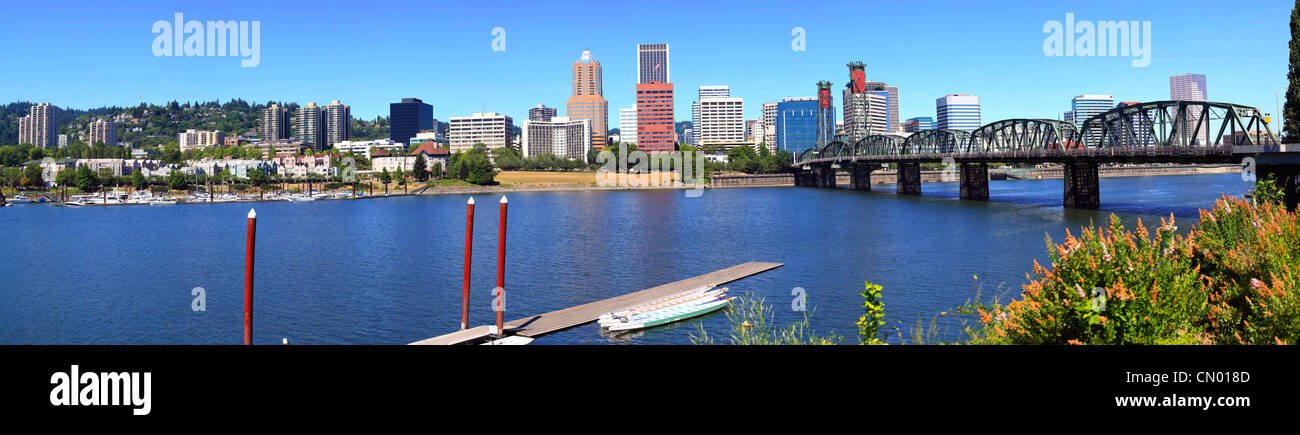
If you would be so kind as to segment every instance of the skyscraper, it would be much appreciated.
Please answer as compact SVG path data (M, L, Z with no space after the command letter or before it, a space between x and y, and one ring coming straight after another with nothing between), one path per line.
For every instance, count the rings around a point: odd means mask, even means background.
M590 121L591 144L596 150L604 149L608 132L608 104L603 95L602 65L594 58L589 50L583 50L579 60L572 65L572 90L571 97L567 100L566 115L572 120L579 120L586 119Z
M950 94L936 100L937 129L951 129L969 131L977 130L981 125L981 110L979 97L966 94Z
M1111 109L1115 107L1113 96L1109 95L1089 94L1075 96L1071 102L1071 108L1073 123L1078 127L1082 127L1084 123L1087 119Z
M290 135L289 124L287 109L282 107L277 104L273 104L263 109L261 115L261 129L260 133L262 141L269 141L289 139Z
M390 139L396 142L408 145L411 138L421 131L433 129L433 110L431 105L424 103L419 98L403 98L399 103L390 103Z
M1189 73L1170 77L1170 100L1196 101L1208 101L1208 93L1205 75ZM1185 138L1189 142L1204 144L1207 137L1206 127L1198 128L1196 124L1201 114L1201 107L1188 107L1188 117L1179 128L1179 135Z
M920 131L934 129L934 120L929 117L913 117L904 122L905 127L903 132L910 133L916 133Z
M674 111L674 88L670 81L668 57L668 44L638 44L638 83L636 87L637 117L637 131L638 149L653 153L675 151L676 133L673 115Z
M539 103L537 106L529 110L529 116L528 120L533 121L542 121L547 122L551 121L553 117L555 117L557 113L555 108L547 107Z
M350 127L352 119L350 113L350 106L341 104L339 100L333 100L329 105L325 106L322 114L324 121L324 145L322 149L327 149L331 148L336 144L350 139Z
M544 154L551 154L556 156L574 159L585 160L588 151L591 147L590 120L585 119L577 120L566 117L556 117L547 121L528 120L523 123L522 134L522 154L526 157L532 157Z
M1132 147L1153 146L1155 141L1152 129L1153 125L1153 121L1149 115L1138 112L1128 116L1131 122L1132 136L1125 134L1117 135L1118 140L1122 146ZM1141 104L1138 102L1120 102L1115 106L1118 108Z
M638 50L638 84L661 83L670 83L669 68L669 48L668 44L639 44L637 48Z
M676 135L673 117L673 83L645 83L636 85L637 118L637 148L649 153L674 152Z
M319 150L324 149L323 120L322 114L320 108L313 102L309 102L307 105L300 108L295 112L294 121L297 139L301 141L306 145L314 150Z
M868 92L883 92L887 93L887 124L891 126L898 125L900 118L898 90L898 86L888 86L885 82L873 81L869 81L864 84ZM884 133L871 133L874 134L883 134L897 132L892 130Z
M484 144L489 150L499 148L512 146L514 142L514 126L512 118L495 112L476 113L471 116L449 117L448 141L452 152L471 150L477 144Z
M31 106L27 115L20 119L19 126L19 144L25 143L33 145L39 148L57 148L57 119L60 113L60 109L48 102Z
M692 103L692 134L689 141L692 145L701 145L702 124L701 115L701 102L706 98L726 98L730 97L729 86L725 85L701 85L698 90L698 99Z
M777 108L778 102L764 102L762 112L762 124L763 128L762 137L762 141L770 150L777 151L776 126Z
M780 102L776 103L774 125L776 147L780 150L789 151L796 159L803 150L816 146L819 105L817 97L805 97L801 98L785 98Z
M115 147L118 145L117 134L117 121L100 118L90 123L88 127L89 132L90 144L95 145L101 143L110 147Z
M699 101L700 123L693 126L693 133L696 139L695 146L717 144L735 144L745 141L745 125L743 117L743 99L735 97L705 97Z
M624 143L637 143L637 112L635 107L631 108L623 108L619 110L620 118L620 141Z

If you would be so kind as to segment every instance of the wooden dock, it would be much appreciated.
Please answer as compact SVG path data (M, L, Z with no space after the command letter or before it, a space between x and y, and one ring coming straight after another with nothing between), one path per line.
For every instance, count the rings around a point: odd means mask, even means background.
M748 262L705 274L614 297L538 315L530 316L505 323L505 330L513 335L533 338L596 321L599 315L608 312L704 286L717 286L783 266L783 263L757 262ZM414 345L435 345L458 344L482 340L490 334L489 326L484 325L412 343Z

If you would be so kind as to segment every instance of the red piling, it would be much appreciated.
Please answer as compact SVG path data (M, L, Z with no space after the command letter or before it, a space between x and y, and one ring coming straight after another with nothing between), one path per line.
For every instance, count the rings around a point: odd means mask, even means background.
M254 263L256 223L256 214L254 209L250 209L247 218L247 228L245 274L244 334L244 345L252 345L253 315Z
M505 264L506 242L507 214L507 209L508 203L506 197L503 195L500 201L499 236L497 267L497 286L500 290L498 297L500 301L500 305L496 307L496 330L498 335L504 336L503 323L503 314L505 307Z
M467 329L470 285L472 250L473 231L474 215L474 200L471 196L468 201L467 210L466 234L463 282L462 297L461 330Z

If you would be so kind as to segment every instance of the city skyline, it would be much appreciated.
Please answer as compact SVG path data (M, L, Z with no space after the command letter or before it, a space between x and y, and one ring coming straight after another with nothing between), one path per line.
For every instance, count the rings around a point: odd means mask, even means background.
M1283 4L1233 10L1227 18L1258 25L1241 26L1239 37L1259 42L1245 45L1193 37L1193 28L1166 24L1188 19L1212 19L1194 7L1176 11L1138 4L1120 16L1103 5L1028 5L1013 13L1005 30L979 27L975 37L950 41L999 7L955 3L930 13L945 26L901 44L862 49L856 41L908 29L885 20L869 29L850 29L834 23L831 5L812 9L791 4L736 9L753 24L741 29L709 28L692 20L543 33L548 26L521 19L500 18L467 6L441 5L467 17L448 23L448 29L432 41L439 56L406 51L402 68L359 68L370 56L389 56L406 46L369 48L388 37L355 25L342 34L356 40L337 46L344 50L367 46L344 64L329 59L301 63L302 56L320 54L317 48L295 46L289 35L303 30L282 23L291 19L284 12L264 11L235 6L200 5L98 7L68 13L30 4L15 5L17 31L4 37L25 34L23 28L53 21L86 24L73 33L32 41L6 40L15 51L9 59L31 58L56 51L71 38L80 38L92 63L102 55L118 59L88 74L84 68L59 67L72 60L52 56L50 70L11 69L12 79L0 85L11 101L51 102L58 107L81 109L149 103L243 99L249 101L349 101L354 118L368 120L387 113L386 104L414 95L449 115L463 116L488 110L521 118L539 103L555 108L569 96L573 53L588 48L603 55L605 98L614 107L634 106L637 74L635 46L646 42L672 45L672 80L680 90L711 83L728 83L734 95L756 103L745 106L745 120L761 117L761 103L814 95L818 79L844 86L843 62L865 61L867 79L901 87L899 119L934 115L932 100L954 92L981 96L985 119L1059 116L1059 103L1079 94L1106 93L1125 101L1152 101L1166 98L1167 77L1194 71L1215 81L1215 100L1255 106L1271 114L1275 91L1285 83L1286 15ZM262 23L260 66L243 69L229 58L154 57L149 51L149 22L170 17L178 9L195 20L259 19ZM1148 19L1154 22L1152 65L1145 68L1131 68L1127 58L1044 57L1042 23L1061 19L1068 11L1083 19ZM355 17L361 24L431 6L405 5L400 8L380 5ZM424 68L447 56L467 60L481 68ZM880 5L871 10L882 17L903 16L915 11L906 5ZM599 17L628 12L622 6L593 4L582 14ZM792 51L792 27L807 29L806 51ZM1003 47L992 61L966 51L986 44ZM705 6L680 3L671 12L645 11L646 18L683 13ZM505 28L505 52L491 50L493 27ZM914 48L945 39L945 56L937 56ZM673 119L690 120L690 105L677 104ZM514 5L525 15L547 12L532 5ZM309 29L304 31L334 41L335 35ZM326 26L338 18L322 18Z

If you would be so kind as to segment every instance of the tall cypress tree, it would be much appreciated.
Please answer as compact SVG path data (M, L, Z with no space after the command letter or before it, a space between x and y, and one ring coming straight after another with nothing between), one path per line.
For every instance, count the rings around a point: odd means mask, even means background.
M1297 0L1292 12L1290 23L1291 39L1289 43L1290 55L1289 59L1288 76L1289 85L1286 92L1286 101L1283 109L1284 135L1290 141L1300 140L1300 0Z

